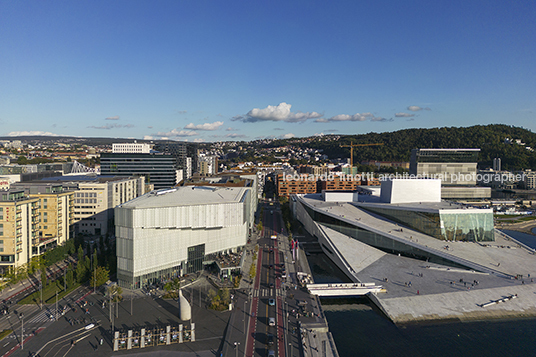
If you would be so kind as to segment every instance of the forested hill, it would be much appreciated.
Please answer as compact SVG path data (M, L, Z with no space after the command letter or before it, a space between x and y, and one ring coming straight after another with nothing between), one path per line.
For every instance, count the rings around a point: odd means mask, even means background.
M409 161L411 150L415 148L480 148L479 168L484 168L492 165L493 158L497 157L501 158L503 169L509 170L530 169L536 170L536 134L526 129L505 125L496 124L492 125L463 127L449 127L426 129L407 129L393 132L377 133L371 133L359 135L342 135L338 141L318 140L312 140L306 143L300 144L292 143L296 145L320 149L331 158L344 157L349 157L350 148L341 148L339 145L375 143L384 143L380 146L360 147L354 148L354 162L358 163L364 160L393 161ZM505 143L506 138L519 139L526 145L511 144ZM525 146L532 147L535 151L526 150Z

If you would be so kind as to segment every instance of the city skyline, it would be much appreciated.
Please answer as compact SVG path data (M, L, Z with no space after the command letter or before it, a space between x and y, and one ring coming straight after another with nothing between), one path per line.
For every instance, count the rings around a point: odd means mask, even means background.
M536 12L536 3L528 1L515 2L485 1L434 3L420 1L407 4L391 1L369 4L349 2L194 2L62 2L46 3L34 1L2 3L0 7L2 41L0 83L0 136L46 135L199 141L246 140L301 137L323 134L358 134L421 127L465 126L504 123L536 131L536 26L532 20Z

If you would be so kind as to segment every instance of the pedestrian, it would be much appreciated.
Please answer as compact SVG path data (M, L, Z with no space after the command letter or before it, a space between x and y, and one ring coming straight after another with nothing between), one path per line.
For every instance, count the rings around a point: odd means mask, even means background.
M420 292L421 291L417 290L417 295L421 294L420 293Z

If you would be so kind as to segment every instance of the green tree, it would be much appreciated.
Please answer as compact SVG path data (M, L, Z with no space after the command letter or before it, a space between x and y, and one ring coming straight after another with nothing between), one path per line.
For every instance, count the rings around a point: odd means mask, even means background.
M76 279L78 283L83 283L87 280L86 278L87 270L83 261L79 261L77 264L76 269Z
M69 269L66 273L66 281L68 288L72 287L74 284L74 274L72 269Z
M95 270L91 273L91 285L95 284L97 287L102 285L106 283L109 279L109 271L106 267L97 266Z
M254 263L252 263L250 267L249 275L250 279L251 279L255 278L256 274L256 267Z
M169 282L164 285L164 289L169 293L170 293L171 297L175 297L174 298L178 297L178 291L180 288L180 279L176 278L173 279L173 280Z
M44 267L41 267L41 282L44 288L47 284L47 280L46 267L42 266Z

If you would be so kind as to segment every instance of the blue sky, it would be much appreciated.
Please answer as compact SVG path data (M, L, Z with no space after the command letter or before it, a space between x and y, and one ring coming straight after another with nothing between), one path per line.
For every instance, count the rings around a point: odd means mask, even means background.
M37 134L186 140L191 141L248 140L269 137L299 137L320 134L355 134L421 127L466 126L481 124L504 123L536 130L536 1L527 1L169 1L0 1L0 135Z

